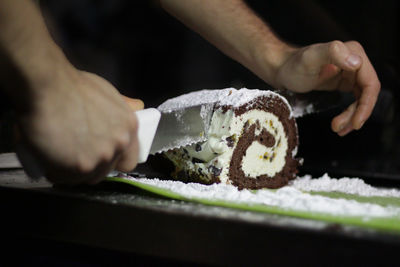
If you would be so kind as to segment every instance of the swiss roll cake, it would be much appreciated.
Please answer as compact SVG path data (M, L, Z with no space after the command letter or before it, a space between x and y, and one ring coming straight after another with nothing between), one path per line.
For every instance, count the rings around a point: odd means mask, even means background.
M213 103L212 109L207 111L212 113L205 141L173 149L163 153L175 166L175 171L171 174L174 179L190 182L197 182L207 184L218 183L231 184L241 189L278 188L283 186L296 177L299 161L296 157L298 145L298 134L296 122L289 104L285 98L274 92L266 90L226 88L226 89L197 91L170 99L158 107L161 110L170 110L176 108L182 108L186 106L208 104Z

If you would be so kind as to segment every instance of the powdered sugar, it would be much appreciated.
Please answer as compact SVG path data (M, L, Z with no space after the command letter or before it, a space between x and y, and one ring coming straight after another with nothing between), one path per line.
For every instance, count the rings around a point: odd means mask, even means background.
M187 107L214 103L223 106L227 106L238 107L249 102L254 99L261 96L277 96L283 99L291 111L290 106L286 99L280 95L274 92L268 90L264 90L252 89L243 88L239 90L234 88L225 88L227 89L213 90L208 90L206 89L185 94L168 100L159 106L158 108L160 111L167 112L174 110L182 109Z
M308 114L314 113L315 112L314 105L310 103L306 105L302 103L298 103L301 101L297 101L295 105L292 106L292 113L295 118L303 117L304 116Z
M340 192L350 194L354 194L362 196L370 196L393 197L400 197L400 190L394 189L389 189L377 188L367 184L360 178L352 178L344 177L339 179L335 178L331 178L328 174L324 174L323 176L317 179L313 179L310 175L306 175L298 178L291 182L292 187L301 190L305 191L324 192Z
M390 196L396 195L400 192L391 191L375 188L364 183L359 178L345 178L348 180L337 180L326 175L321 178L323 182L317 183L318 179L311 180L311 176L307 176L300 178L291 185L282 188L277 190L239 190L232 185L220 184L205 185L194 183L190 183L186 184L178 181L174 181L154 179L126 177L127 179L169 190L186 198L195 200L200 199L224 201L237 203L265 205L304 212L318 213L341 216L361 216L365 218L374 217L383 217L400 216L400 208L369 203L363 203L352 200L331 198L323 196L310 194L303 191L336 191L350 193L355 193L366 196L377 195L385 196L391 192ZM353 187L359 187L354 191Z

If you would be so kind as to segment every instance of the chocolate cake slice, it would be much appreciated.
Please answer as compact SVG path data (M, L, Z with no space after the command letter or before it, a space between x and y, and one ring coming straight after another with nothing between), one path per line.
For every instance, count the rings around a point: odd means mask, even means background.
M285 98L271 91L227 88L220 90L204 90L191 93L168 100L159 107L160 111L194 105L213 103L212 116L206 141L164 152L165 156L173 162L176 168L172 176L176 179L207 184L216 183L222 183L235 185L240 189L278 188L286 185L288 181L295 178L299 161L295 157L297 152L298 142L297 126L290 107Z

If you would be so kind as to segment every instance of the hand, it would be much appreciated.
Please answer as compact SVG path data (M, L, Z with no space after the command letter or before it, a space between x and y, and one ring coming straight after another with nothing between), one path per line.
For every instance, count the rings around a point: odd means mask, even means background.
M32 151L45 175L50 181L60 184L96 183L102 180L110 170L131 171L137 164L138 145L136 133L137 129L137 122L133 110L143 109L143 102L139 100L134 100L121 96L115 88L105 80L97 75L77 70L71 67L58 72L50 81L39 86L33 83L32 105L27 111L18 113L18 124L21 134L22 141L27 148Z
M288 49L285 59L280 67L278 68L275 83L278 87L282 87L297 92L308 92L312 90L337 90L353 92L356 99L346 110L332 120L331 126L333 131L343 136L354 130L360 129L371 114L376 102L380 89L380 83L376 73L364 50L360 44L354 41L347 42L333 41L333 42L317 44L297 49L293 48Z

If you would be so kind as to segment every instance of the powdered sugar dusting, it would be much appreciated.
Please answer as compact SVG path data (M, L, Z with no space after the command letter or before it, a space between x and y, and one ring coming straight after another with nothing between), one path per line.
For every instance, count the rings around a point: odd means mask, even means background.
M385 196L388 194L391 196L397 196L398 192L375 188L364 183L358 178L345 178L349 180L339 180L326 175L321 178L322 180L319 186L315 179L311 179L311 176L306 176L298 179L299 182L295 182L291 185L275 190L238 190L235 186L223 184L204 185L195 183L185 183L177 181L141 178L125 177L127 179L169 190L182 196L189 199L203 199L224 201L238 203L267 205L285 209L305 212L318 213L341 216L360 216L364 218L379 217L387 217L400 216L400 208L392 206L382 206L377 204L356 202L355 200L339 199L331 198L323 196L310 194L303 191L330 191L351 192L366 196L377 195ZM351 189L351 187L358 187L358 190Z
M394 189L389 189L377 188L367 184L360 178L354 178L344 177L339 179L335 178L331 178L328 174L324 174L323 176L317 179L313 179L310 175L306 175L298 178L291 182L291 184L294 188L305 191L324 192L338 192L363 196L399 197L400 197L400 190Z
M240 89L230 88L220 89L212 90L206 89L185 94L168 100L159 106L158 108L160 111L167 112L174 110L182 109L187 107L214 103L223 106L227 106L238 107L249 102L258 97L263 96L277 96L281 98L287 105L290 111L291 108L288 102L285 98L278 94L272 91L266 90L250 89L244 88Z
M305 105L304 103L298 103L301 101L299 101L291 108L293 109L292 112L294 117L297 118L302 117L308 114L314 113L315 111L314 105L310 103L310 104Z

